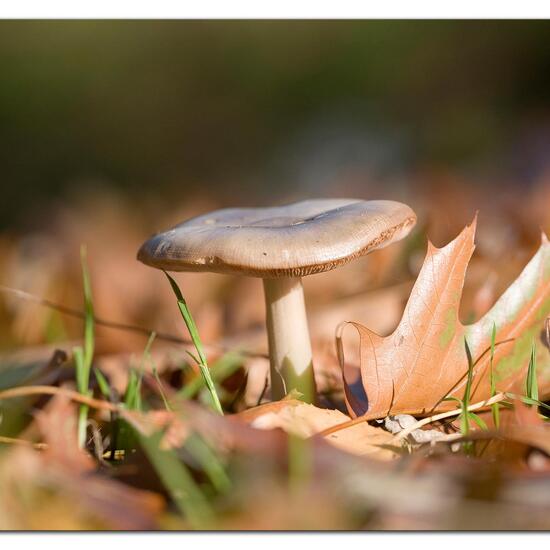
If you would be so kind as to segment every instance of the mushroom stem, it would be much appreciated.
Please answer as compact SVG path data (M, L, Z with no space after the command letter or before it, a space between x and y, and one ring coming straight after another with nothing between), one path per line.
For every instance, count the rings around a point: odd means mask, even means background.
M266 316L271 372L272 400L280 400L294 388L303 394L303 400L310 402L314 399L315 386L312 363L312 354L301 278L288 278L264 279L264 287L266 306Z

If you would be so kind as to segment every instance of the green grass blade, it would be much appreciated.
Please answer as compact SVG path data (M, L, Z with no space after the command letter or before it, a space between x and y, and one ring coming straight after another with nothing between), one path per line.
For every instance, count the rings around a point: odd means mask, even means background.
M151 355L151 349L154 341L156 337L156 332L153 331L150 335L146 344L142 357L140 365L140 373L142 378L145 367L146 362L152 360Z
M187 467L178 459L174 451L160 449L159 445L162 435L158 433L148 437L136 432L140 442L141 446L165 487L168 491L180 511L186 518L194 529L204 529L213 524L214 514L204 494L196 483Z
M85 367L84 351L81 346L78 346L73 349L73 355L75 366L77 388L78 392L84 395L88 395ZM86 432L88 408L88 405L80 405L78 410L77 433L78 443L80 448L83 448L86 442Z
M550 411L550 405L547 404L539 400L533 399L526 396L522 396L514 393L506 392L505 395L511 399L516 399L521 401L526 404L538 406Z
M220 382L224 380L234 373L237 369L241 367L243 362L243 358L240 354L233 352L229 352L215 362L210 369L210 372L213 382ZM178 397L181 397L185 399L192 399L205 385L204 377L195 377L178 392Z
M77 346L73 348L73 358L75 366L75 373L77 389L79 393L84 393L85 389L85 378L84 355L84 351L82 346Z
M89 380L93 360L95 340L94 331L94 314L91 285L87 261L87 252L86 248L83 244L80 250L84 300L84 309L85 313L84 326L84 347L79 347L75 348L74 353L76 372L77 388L80 393L84 395L89 395ZM85 444L86 430L88 407L84 405L79 406L78 427L78 442L81 449Z
M461 429L461 433L466 436L469 432L469 414L468 409L470 402L471 389L473 377L473 366L474 364L470 349L466 338L464 338L464 342L468 363L468 369L467 380L462 400L461 399L462 412L460 416Z
M496 396L496 383L494 369L494 355L496 343L496 325L494 322L491 335L490 362L490 379L491 397ZM500 423L500 407L498 403L491 404L493 423L498 430Z
M469 419L473 421L483 430L487 431L488 427L486 423L477 415L469 411L468 415Z
M141 410L141 404L139 388L139 376L137 372L133 369L129 371L129 376L126 389L125 391L124 400L125 407L129 410Z
M94 372L100 391L105 398L110 399L111 393L111 389L109 384L107 380L103 374L98 368L94 368Z
M150 350L153 342L156 337L156 332L152 332L149 338L148 342L144 351L144 359L150 362L152 373L156 382L162 399L166 410L171 410L171 408L165 394L164 390L158 371L156 364L151 355Z
M469 425L468 418L466 414L461 413L458 418L460 422L460 430L462 435L467 435L469 432Z
M162 400L166 410L170 411L172 409L167 399L158 371L155 361L151 360L151 364L152 372L157 384Z
M530 399L537 401L539 396L536 369L537 369L536 360L536 347L535 342L533 342L531 352L526 380L526 396Z
M131 369L125 395L125 403L127 408L135 410L142 410L142 406L141 389L146 360L151 359L150 350L156 336L156 332L152 332L148 340L141 358L137 371Z
M178 306L183 317L199 357L200 361L206 364L206 358L201 340L197 328L188 308L185 300L177 283L168 273L164 272L169 281L178 302Z
M189 350L185 350L185 351L197 365L199 365L201 364L201 360L194 354L190 351Z
M473 368L474 364L472 356L471 351L466 338L464 339L465 349L466 353L468 362L468 370L467 381L463 398L463 404L466 411L470 404L471 390L473 378Z
M205 353L197 328L179 287L174 279L168 273L164 272L169 281L172 288L176 296L179 309L186 325L198 355L198 365L204 380L206 386L210 394L213 407L216 411L223 415L223 411L221 405L216 389L209 370Z
M80 253L81 255L81 263L83 283L84 298L85 316L84 341L84 358L87 371L87 376L89 377L93 357L95 341L94 332L94 312L91 285L90 277L87 262L87 248L82 244Z
M215 489L222 493L226 493L231 487L231 482L225 471L224 467L208 444L198 435L192 434L186 441L185 447L190 454L199 463L211 482Z

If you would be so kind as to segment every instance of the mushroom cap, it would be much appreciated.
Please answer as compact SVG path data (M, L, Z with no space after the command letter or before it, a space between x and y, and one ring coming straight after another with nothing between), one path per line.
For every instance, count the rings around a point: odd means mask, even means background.
M382 200L366 201L347 199L313 199L278 207L222 209L190 219L165 232L157 234L143 244L138 253L138 260L150 266L171 271L201 271L238 274L265 278L298 277L330 270L400 239L407 235L416 222L416 215L410 207L398 202Z

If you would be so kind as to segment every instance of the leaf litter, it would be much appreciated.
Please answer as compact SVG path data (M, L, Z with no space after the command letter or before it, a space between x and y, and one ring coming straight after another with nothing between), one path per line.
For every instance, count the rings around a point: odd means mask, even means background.
M75 392L70 343L55 343L61 354L50 361L52 348L37 349L31 365L25 358L0 371L2 421L0 446L1 528L183 529L322 528L480 528L479 515L501 528L546 528L550 502L547 477L550 440L543 407L537 401L549 396L548 336L550 253L546 239L519 277L487 312L488 296L463 296L464 279L474 248L475 221L447 246L438 250L431 244L397 329L384 339L371 330L388 331L408 283L405 278L393 296L383 287L377 303L376 291L340 300L341 309L315 319L313 337L320 394L315 406L291 398L272 404L264 384L266 365L255 336L246 341L259 352L227 362L215 347L204 346L205 355L194 365L176 342L156 341L144 361L138 351L112 353L112 339L99 324L88 394ZM327 345L327 326L345 318L363 321L354 325L362 341L357 357L346 343L340 362L355 362L362 393L338 380L338 359ZM464 434L456 420L463 408L469 368L463 341L467 341L472 357L471 385L467 403L488 429L473 423ZM130 410L116 397L124 394L132 368L142 377L135 409ZM78 449L77 404L89 405L85 447ZM484 315L471 325L459 322L461 297ZM212 390L218 394L225 417L208 410ZM205 385L200 374L207 355L212 379ZM377 320L375 310L391 303L389 317ZM500 426L495 425L489 399L499 406ZM9 423L11 411L24 411L17 426ZM134 319L129 325L152 326L156 321ZM373 281L389 271L386 265L373 274ZM100 304L107 304L101 290L93 291ZM182 323L161 329L173 335ZM221 341L213 329L207 341ZM103 318L109 319L108 310L97 307ZM360 310L378 304L363 317ZM97 441L106 452L98 457Z

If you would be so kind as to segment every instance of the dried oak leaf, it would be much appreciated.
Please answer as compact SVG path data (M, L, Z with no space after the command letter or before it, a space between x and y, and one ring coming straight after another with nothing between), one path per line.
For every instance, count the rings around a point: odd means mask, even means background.
M523 382L533 341L537 346L537 362L539 377L539 392L542 398L550 395L550 356L543 327L545 319L550 313L550 244L544 235L539 249L520 275L484 316L475 323L465 326L460 321L458 315L466 270L475 247L474 242L476 219L450 243L439 250L429 242L426 257L399 324L395 331L387 337L381 337L358 323L347 323L355 327L359 335L361 377L366 399L344 381L347 405L352 416L367 414L368 419L404 413L420 415L456 407L456 403L442 400L448 396L463 397L468 368L465 339L471 352L474 368L471 403L490 397L490 353L493 322L496 327L496 344L493 367L498 391L517 389ZM342 334L337 339L340 364L344 368Z
M235 415L257 429L270 430L279 428L286 432L304 438L308 438L331 427L350 421L350 418L338 410L322 409L295 399L286 399L281 401L265 404ZM362 422L326 436L326 441L344 451L356 455L383 460L389 460L395 457L397 450L393 435L383 429Z

